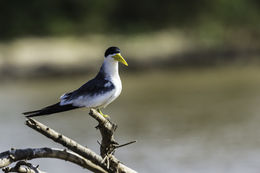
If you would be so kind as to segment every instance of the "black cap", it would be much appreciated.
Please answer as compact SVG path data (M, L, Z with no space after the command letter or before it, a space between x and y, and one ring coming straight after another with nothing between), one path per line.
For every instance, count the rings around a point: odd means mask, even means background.
M120 49L117 47L109 47L105 52L105 57L107 57L109 55L117 53L120 53Z

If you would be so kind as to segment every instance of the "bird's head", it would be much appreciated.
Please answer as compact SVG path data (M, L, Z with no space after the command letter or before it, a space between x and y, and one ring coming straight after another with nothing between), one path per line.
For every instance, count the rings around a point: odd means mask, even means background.
M117 47L109 47L105 52L105 57L106 59L120 62L125 65L128 66L128 64L125 60L121 55L120 53L120 49Z

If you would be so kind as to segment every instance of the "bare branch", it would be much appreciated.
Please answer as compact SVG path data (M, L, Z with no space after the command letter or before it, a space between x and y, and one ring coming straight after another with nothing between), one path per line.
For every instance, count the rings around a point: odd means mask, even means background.
M14 162L21 160L29 160L37 158L55 158L71 162L76 164L84 168L86 168L94 172L103 173L107 173L107 171L106 171L99 166L95 164L94 164L90 161L75 153L65 150L50 148L28 148L26 149L12 149L8 151L1 153L0 154L0 168L6 167L7 166ZM23 167L22 167L18 169L23 169Z
M29 163L25 161L19 161L19 163L18 161L14 167L7 167L2 170L6 173L12 172L23 173L46 173L38 169L38 166L35 166L30 163Z
M96 127L100 130L102 138L100 149L101 157L91 150L79 144L75 141L59 133L39 122L31 118L26 121L26 125L37 131L47 137L58 143L59 143L88 160L92 165L97 165L107 172L130 173L135 173L137 172L129 168L123 164L117 159L113 156L115 149L121 146L125 146L125 144L119 145L114 139L113 135L117 127L114 123L105 118L95 110L91 109L89 114L99 122L99 125ZM134 143L130 142L129 144Z
M97 165L108 171L106 164L102 162L102 158L94 152L91 150L81 145L75 141L59 133L54 130L35 120L31 118L30 118L26 121L26 125L39 132L45 136L62 145L66 147L71 150L87 159Z
M138 141L130 141L132 142L127 142L127 143L116 146L116 148L120 148L134 143Z
M128 143L121 145L120 145L115 141L114 137L114 133L117 127L117 125L116 125L109 120L105 118L99 113L95 110L94 109L90 109L90 116L91 116L99 122L99 123L97 127L100 131L102 138L100 149L100 153L101 155L110 167L115 167L117 170L117 172L122 173L124 172L129 173L136 173L136 171L135 171L121 163L120 161L113 156L114 153L116 148L122 147L133 143L137 141L128 142Z
M96 128L99 129L101 134L102 138L100 149L100 153L103 158L107 155L113 153L115 149L115 145L118 144L115 140L113 135L117 127L116 125L112 123L107 119L95 110L93 109L91 109L89 114L100 123L99 124Z

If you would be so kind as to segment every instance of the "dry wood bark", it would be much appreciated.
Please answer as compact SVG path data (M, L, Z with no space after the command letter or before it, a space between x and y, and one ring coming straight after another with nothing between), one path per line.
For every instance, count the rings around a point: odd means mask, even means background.
M91 109L89 114L98 121L98 125L96 128L100 130L102 138L100 146L100 156L88 148L81 145L75 141L61 134L41 123L31 118L26 121L26 125L47 137L60 144L72 151L63 150L50 148L38 148L16 149L12 149L6 152L0 153L0 168L6 167L14 162L22 160L28 160L36 158L55 158L69 161L88 169L93 172L102 173L110 173L114 172L123 173L135 173L137 172L123 164L113 155L117 147L118 148L132 143L136 141L134 141L126 144L120 145L115 141L114 137L114 133L117 126L113 123L104 117L95 110ZM15 170L25 170L24 167L26 165L19 165L10 169L9 167L9 172ZM4 171L8 172L7 167ZM27 164L26 168L30 168ZM35 172L35 170L30 169Z

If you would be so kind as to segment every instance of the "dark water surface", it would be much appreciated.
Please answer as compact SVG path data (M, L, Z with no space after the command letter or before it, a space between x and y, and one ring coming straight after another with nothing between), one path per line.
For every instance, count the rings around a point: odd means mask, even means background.
M117 142L122 143L137 140L138 142L116 151L116 156L128 166L142 173L159 172L204 173L258 173L260 169L260 105L260 68L252 66L248 67L230 67L176 71L153 71L145 73L122 75L123 89L121 96L103 111L111 116L113 121L119 125L116 135ZM62 147L35 132L24 125L24 117L19 113L38 108L56 102L58 97L65 92L75 89L90 77L86 76L70 79L56 79L13 82L4 83L0 85L0 133L1 137L0 144L0 152L11 148L44 147ZM95 151L100 152L96 141L100 138L99 132L95 130L96 122L88 114L87 108L50 116L36 118L41 122L87 146ZM52 159L37 159L32 162L40 165L40 169L49 172L89 172L79 167L67 162Z

